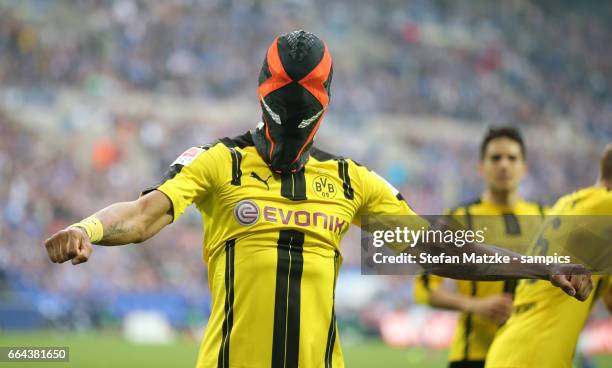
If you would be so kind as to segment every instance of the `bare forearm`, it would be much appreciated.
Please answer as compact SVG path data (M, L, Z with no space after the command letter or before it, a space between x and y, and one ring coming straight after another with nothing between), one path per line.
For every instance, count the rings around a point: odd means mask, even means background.
M140 242L144 240L145 227L139 212L138 207L134 202L120 202L111 205L99 211L94 215L102 222L104 230L102 239L96 244L110 246L117 245L121 245Z
M399 217L377 217L369 219L368 228L379 233L379 241L384 234L384 242L396 251L400 250L413 256L425 271L435 275L456 279L480 281L499 281L513 279L539 279L550 280L554 268L557 271L559 264L549 265L538 263L521 263L521 254L505 249L490 245L473 243L457 247L453 241L446 241L444 237L434 237L418 236L412 239L416 242L406 247L407 242L398 234L405 234L406 230L413 226L409 218ZM448 232L454 232L455 227L449 227L446 222L433 223L429 231L442 234ZM472 255L478 258L485 258L484 263L467 259L463 255ZM452 261L427 261L435 257L444 258L452 256ZM427 254L424 262L422 254Z
M438 308L461 311L468 311L471 303L471 298L457 293L447 291L442 288L430 291L429 305Z
M172 222L173 216L172 203L166 195L159 191L155 190L131 202L122 202L111 205L99 211L93 215L55 233L44 242L51 262L61 263L71 260L73 265L87 262L93 251L92 244L107 245L119 245L142 242L160 231L163 227Z
M101 222L103 227L103 236L96 244L109 246L143 242L157 233L164 227L172 222L172 208L169 199L162 193L158 191L154 191L134 201L116 203L97 212L94 216L98 218Z

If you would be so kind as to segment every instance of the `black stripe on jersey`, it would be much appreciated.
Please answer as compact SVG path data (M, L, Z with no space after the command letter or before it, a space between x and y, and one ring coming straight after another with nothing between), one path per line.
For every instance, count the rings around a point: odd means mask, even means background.
M482 199L478 198L476 199L464 202L456 207L453 208L448 212L452 215L456 215L456 212L460 209L464 209L467 213L470 206L476 205L481 203L481 200Z
M312 147L310 153L310 155L319 161L323 162L324 161L335 160L344 159L344 157L337 155L332 154L328 152L322 150L316 147ZM359 166L363 166L358 162L354 160L352 160L355 165Z
M272 360L272 368L281 368L298 367L300 326L301 282L303 263L303 253L304 233L294 230L281 230L277 244L277 263L274 320Z
M354 199L354 192L351 183L349 173L349 167L348 162L344 159L338 159L338 169L339 175L343 182L344 195L346 199Z
M230 153L232 158L232 175L231 184L237 186L241 186L241 179L242 173L241 169L242 153L235 148L243 148L254 145L252 138L251 132L248 131L242 135L232 138L225 137L218 140L230 149Z
M430 276L428 272L424 272L420 277L426 290L430 291Z
M328 333L326 345L325 360L325 368L332 368L332 359L336 336L336 326L335 303L335 291L337 278L338 264L338 259L339 253L336 249L334 259L334 273L333 296L332 311Z
M231 138L225 137L218 140L229 148L237 147L242 149L248 146L254 146L254 144L251 133L252 132L248 131L242 135Z
M348 199L354 199L354 191L351 184L349 173L349 165L345 158L341 156L331 154L315 147L313 147L311 151L311 156L320 161L338 160L338 173L343 182L344 196ZM397 197L399 201L400 200L404 200L402 196L398 193ZM363 166L356 162L352 161L358 166Z
M505 280L504 283L504 293L508 293L514 295L517 287L517 280Z
M473 223L472 216L470 212L469 206L466 206L465 209L465 217L466 221L467 229L472 230L473 228Z
M504 213L503 216L505 226L505 230L507 235L519 235L521 234L521 230L520 225L518 219L516 215L512 213Z
M465 320L465 331L464 337L465 341L464 350L464 360L469 360L469 355L468 357L469 349L469 340L472 330L472 319L473 315L472 313L468 313ZM477 284L474 280L471 283L471 294L472 298L476 297L477 293Z
M511 235L521 235L521 230L518 218L515 214L511 213L503 214L504 221L506 234ZM517 285L517 280L504 280L504 293L508 293L514 295Z
M247 132L239 136L237 136L233 138L232 139L239 148L244 148L248 146L254 146L254 142L252 137L252 133L248 130Z
M232 159L232 175L231 184L237 186L241 186L241 178L242 174L241 167L242 155L236 148L230 148L230 152Z
M312 157L313 157L319 161L323 161L336 160L341 158L341 156L338 156L319 149L313 146L310 153Z
M226 242L225 247L226 264L225 269L225 313L222 331L222 337L218 360L218 368L229 368L230 338L233 325L234 292L234 263L235 239L231 239Z
M281 194L283 197L294 201L305 200L307 199L306 194L306 189L305 170L303 167L301 170L295 173L285 173L281 174Z
M229 137L225 137L218 140L227 147L229 148L233 148L237 146L235 142L230 138Z
M171 166L170 166L164 174L162 180L157 184L153 186L147 188L142 191L140 195L144 195L155 190L168 180L172 179L183 169L184 165L180 164L175 164Z
M171 166L170 167L166 172L164 176L164 181L166 181L172 179L183 169L184 165L180 164L175 164Z

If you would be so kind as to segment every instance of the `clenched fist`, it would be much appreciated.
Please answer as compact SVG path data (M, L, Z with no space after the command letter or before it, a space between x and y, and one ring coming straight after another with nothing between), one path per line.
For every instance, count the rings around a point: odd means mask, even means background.
M567 294L574 297L580 301L585 301L589 296L593 288L591 273L584 266L575 264L556 264L552 269L550 280L553 285L559 287Z
M82 229L78 227L70 227L56 233L46 240L45 244L50 260L55 263L61 263L70 260L73 265L75 265L86 262L93 251L90 240L86 232Z

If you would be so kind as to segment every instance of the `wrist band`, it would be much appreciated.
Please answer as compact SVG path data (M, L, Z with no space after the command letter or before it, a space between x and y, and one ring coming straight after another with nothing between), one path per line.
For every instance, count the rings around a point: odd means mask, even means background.
M79 222L69 226L70 227L77 227L82 228L86 232L89 237L91 242L93 243L97 242L101 240L103 236L103 226L101 222L98 218L94 216L89 217Z

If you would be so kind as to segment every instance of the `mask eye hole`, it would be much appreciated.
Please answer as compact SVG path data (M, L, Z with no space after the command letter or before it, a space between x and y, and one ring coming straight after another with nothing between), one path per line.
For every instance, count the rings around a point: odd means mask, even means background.
M307 119L302 120L302 121L298 126L298 128L302 129L307 127L312 124L312 122L316 121L321 115L324 111L326 109L321 109L320 111L313 116Z
M262 104L267 112L273 120L273 121L279 125L282 125L282 122L280 118L279 114L275 113L265 101L265 100L262 96L260 99L262 103Z

